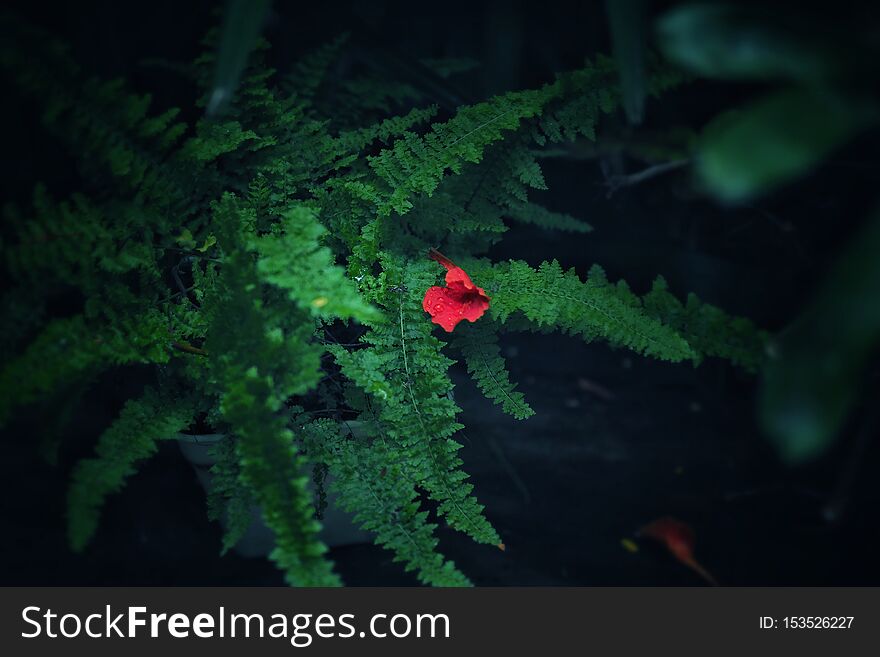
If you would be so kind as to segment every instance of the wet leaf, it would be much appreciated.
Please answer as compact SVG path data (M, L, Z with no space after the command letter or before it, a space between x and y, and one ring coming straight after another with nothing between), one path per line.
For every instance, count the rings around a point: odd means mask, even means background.
M431 321L441 326L448 332L452 332L457 324L464 320L475 323L489 307L490 299L483 289L475 285L466 272L436 250L431 249L429 257L444 266L447 270L445 287L433 286L426 290L423 300L423 309L431 315Z

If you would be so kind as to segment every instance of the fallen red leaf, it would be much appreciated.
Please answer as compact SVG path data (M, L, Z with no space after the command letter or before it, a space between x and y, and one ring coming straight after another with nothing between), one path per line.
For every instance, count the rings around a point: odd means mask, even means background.
M458 323L463 320L474 322L481 317L489 306L490 299L483 289L475 286L466 272L436 250L431 249L429 257L447 268L446 287L432 286L426 291L423 301L423 309L431 315L433 323L438 324L448 332L452 331Z
M662 543L677 560L691 569L713 586L717 586L717 581L694 557L694 548L695 540L694 533L689 525L673 517L662 517L645 526L638 532L639 536L650 538Z

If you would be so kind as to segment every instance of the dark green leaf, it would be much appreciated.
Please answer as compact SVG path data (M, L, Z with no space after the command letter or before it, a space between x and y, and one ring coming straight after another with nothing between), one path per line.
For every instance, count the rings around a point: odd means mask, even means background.
M795 19L788 15L784 15L784 21L769 13L732 5L716 4L698 4L679 7L667 13L658 21L657 30L661 49L668 58L693 71L709 77L750 79L787 78L806 80L822 79L838 69L838 56L824 35L811 34L811 29L793 25Z
M865 366L880 337L880 259L880 211L848 246L809 307L779 338L765 367L760 409L762 425L786 462L797 464L821 455L837 436L843 423L857 401Z
M834 149L844 143L873 118L873 113L858 104L828 93L792 88L775 93L741 110L728 113L717 118L707 127L699 143L697 168L699 175L713 194L724 200L740 200L756 195L806 172Z

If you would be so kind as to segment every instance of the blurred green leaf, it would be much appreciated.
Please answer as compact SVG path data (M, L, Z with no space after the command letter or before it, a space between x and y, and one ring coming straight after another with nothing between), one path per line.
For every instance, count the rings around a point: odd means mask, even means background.
M838 69L839 50L830 45L824 30L820 35L807 23L798 24L797 19L788 12L775 14L765 10L722 4L696 4L675 8L664 15L657 23L657 33L661 49L669 59L697 73L710 77L752 79L787 78L802 80L815 80L825 78Z
M697 172L709 190L721 199L732 201L747 199L806 172L830 152L845 142L874 118L874 112L860 103L838 97L830 93L800 88L792 88L775 93L744 108L719 116L707 126L698 144Z
M234 94L249 57L257 42L267 13L271 3L270 0L228 0L225 12L217 56L214 83L208 102L206 111L209 116L215 116L222 113Z
M858 399L865 367L880 339L880 212L876 212L849 244L807 309L778 339L765 368L760 401L760 420L765 431L773 442L783 460L791 464L799 464L818 457L831 445Z
M623 105L627 118L631 124L639 124L643 121L645 99L647 91L646 58L646 0L606 0L606 9L611 32L614 58L617 65L623 99Z

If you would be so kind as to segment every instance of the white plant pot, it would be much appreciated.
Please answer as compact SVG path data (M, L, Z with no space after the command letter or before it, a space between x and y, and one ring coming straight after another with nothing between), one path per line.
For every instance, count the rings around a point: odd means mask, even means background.
M327 490L327 504L321 520L322 530L319 536L323 543L331 547L368 543L372 542L372 535L358 527L354 522L353 515L342 510L337 504L337 495ZM211 456L211 447L224 438L226 434L214 434L192 435L179 433L175 436L183 456L193 467L200 483L207 494L212 489L210 467L217 461ZM260 507L256 504L251 507L252 520L245 533L232 549L242 557L267 557L275 547L275 537L271 529L264 523ZM333 476L328 474L325 484L330 484ZM313 491L313 484L309 478L308 490ZM225 518L221 521L225 529Z

